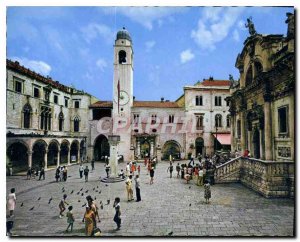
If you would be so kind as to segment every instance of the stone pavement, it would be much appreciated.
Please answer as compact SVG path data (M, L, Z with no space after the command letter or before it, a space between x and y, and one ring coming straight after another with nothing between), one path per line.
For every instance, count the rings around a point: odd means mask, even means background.
M154 184L149 184L150 179L143 164L141 164L141 202L127 202L125 186L124 182L106 185L98 180L100 176L104 177L105 172L103 163L95 163L95 171L91 172L88 183L79 178L78 165L71 166L68 170L69 176L67 182L55 182L54 175L54 170L46 171L46 181L28 180L22 176L7 177L7 193L12 187L16 187L17 205L15 212L13 236L84 236L84 225L81 221L85 210L85 198L88 194L95 198L98 205L101 199L104 205L104 209L100 211L101 223L98 224L104 236L168 236L169 232L173 236L294 236L294 199L267 199L240 184L219 184L212 186L212 198L210 204L205 204L203 187L196 186L192 180L188 185L184 180L175 177L177 172L173 172L173 179L169 178L167 171L168 163L164 162L158 165L155 171ZM63 195L62 187L68 196L67 201L72 205L75 218L73 233L65 233L67 225L66 218L59 219L59 211L58 204ZM116 226L113 221L114 211L112 204L116 196L121 197L122 225L121 230L115 231ZM76 193L83 187L84 197ZM120 168L125 168L125 163L121 163ZM112 203L105 205L108 198ZM54 198L48 206L50 197ZM95 192L93 188L100 191Z

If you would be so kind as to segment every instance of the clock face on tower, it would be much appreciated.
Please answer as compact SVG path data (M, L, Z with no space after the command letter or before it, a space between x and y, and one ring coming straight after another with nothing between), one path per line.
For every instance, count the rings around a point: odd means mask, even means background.
M122 90L120 91L119 104L122 105L126 105L129 101L129 96L127 92ZM115 101L118 102L117 97Z

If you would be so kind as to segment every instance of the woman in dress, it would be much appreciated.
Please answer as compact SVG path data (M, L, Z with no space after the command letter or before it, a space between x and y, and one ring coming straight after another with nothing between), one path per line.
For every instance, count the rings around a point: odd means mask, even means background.
M209 203L209 199L211 198L211 192L210 185L208 181L209 180L205 180L204 185L204 197L206 201L206 203Z
M11 192L8 196L7 207L8 208L10 215L9 213L9 217L12 217L13 215L14 210L16 205L16 201L15 188L13 188L12 187Z
M95 227L96 222L95 218L95 214L94 213L89 206L88 204L86 207L86 211L84 215L84 217L82 221L85 222L85 232L86 236L91 236L93 235L93 231Z

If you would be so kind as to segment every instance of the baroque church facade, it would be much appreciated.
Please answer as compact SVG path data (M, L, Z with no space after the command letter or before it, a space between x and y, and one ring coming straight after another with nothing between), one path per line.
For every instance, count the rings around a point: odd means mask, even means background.
M120 135L120 142L118 146L118 153L127 161L133 159L141 159L145 157L156 157L160 160L168 160L170 155L176 159L184 159L206 154L212 155L216 149L230 149L230 130L229 103L225 99L229 97L230 80L215 80L211 77L193 85L184 87L184 94L175 101L164 100L164 98L158 101L136 101L133 92L133 71L134 57L131 37L127 30L123 29L117 33L114 48L114 60L113 101L101 101L89 94L64 85L54 80L50 77L45 77L15 62L8 60L6 64L7 108L6 120L7 132L6 163L16 171L24 171L29 167L45 167L46 169L60 165L70 165L88 159L103 160L105 156L109 157L109 135Z

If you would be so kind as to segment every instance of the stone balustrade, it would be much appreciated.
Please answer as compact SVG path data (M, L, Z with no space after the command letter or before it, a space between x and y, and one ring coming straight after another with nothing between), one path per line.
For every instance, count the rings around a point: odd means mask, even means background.
M278 161L267 161L251 158L246 158L240 157L233 159L222 165L218 167L215 172L215 183L240 182L246 186L258 192L266 197L294 197L294 162Z

